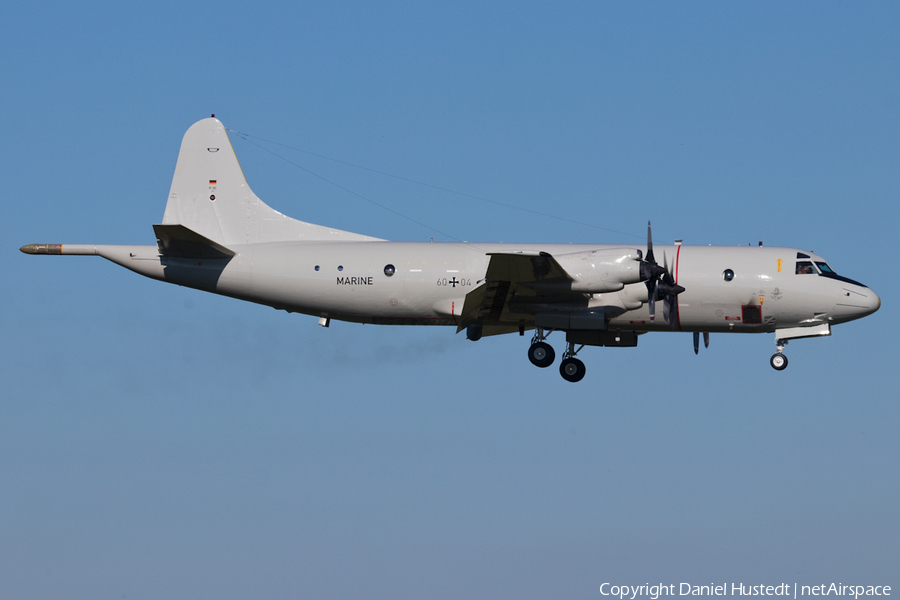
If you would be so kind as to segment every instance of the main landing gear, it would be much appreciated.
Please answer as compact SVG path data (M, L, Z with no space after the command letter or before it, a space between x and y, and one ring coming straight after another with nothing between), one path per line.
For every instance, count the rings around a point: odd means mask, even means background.
M533 337L531 345L528 351L529 360L536 366L541 368L545 368L551 365L555 359L555 352L552 347L544 341L550 332L545 335L543 328L537 328Z
M529 359L536 367L545 368L551 365L555 359L555 352L552 347L544 341L552 330L545 335L543 328L536 328L528 354Z
M560 373L563 378L570 382L578 382L585 376L586 370L584 363L574 356L585 346L581 345L576 351L574 343L569 342L567 351L563 354L563 359L560 365Z
M555 352L552 347L544 341L552 330L545 335L543 328L537 328L528 351L529 360L536 366L542 368L548 367L555 361ZM572 382L578 382L584 377L586 370L584 363L574 356L582 349L583 345L576 350L573 343L569 343L560 366L560 373L565 380Z
M776 339L777 352L770 359L771 366L776 370L781 371L788 367L788 358L783 353L784 347L788 342L788 340Z
M551 365L555 359L555 352L551 346L544 342L535 342L530 347L528 351L529 360L536 366L541 368L545 368Z

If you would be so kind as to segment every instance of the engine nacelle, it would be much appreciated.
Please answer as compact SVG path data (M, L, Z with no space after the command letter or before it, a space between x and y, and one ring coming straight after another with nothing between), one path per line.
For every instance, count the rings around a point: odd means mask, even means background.
M562 255L557 255L553 257L574 280L571 286L571 290L587 293L605 293L619 291L627 284L641 282L640 262L642 258L642 252L636 249L622 248L587 251Z

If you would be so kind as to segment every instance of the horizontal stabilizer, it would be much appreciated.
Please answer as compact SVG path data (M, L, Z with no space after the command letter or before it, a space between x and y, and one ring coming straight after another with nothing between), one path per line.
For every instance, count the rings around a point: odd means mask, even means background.
M205 237L182 225L160 225L153 226L157 239L160 253L165 256L189 259L221 259L233 257L235 253L231 250Z

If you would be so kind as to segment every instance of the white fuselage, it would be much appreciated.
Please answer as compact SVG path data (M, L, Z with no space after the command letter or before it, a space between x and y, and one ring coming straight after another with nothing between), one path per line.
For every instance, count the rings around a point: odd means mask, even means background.
M236 255L226 260L188 260L161 256L154 246L97 246L97 253L129 269L154 278L299 313L361 323L457 325L467 294L483 283L491 253L548 253L554 256L599 249L626 248L630 246L391 242L278 242L231 246ZM723 247L675 245L654 247L658 261L668 264L677 283L686 289L678 296L677 331L770 332L778 328L811 326L820 323L837 324L873 313L880 305L880 298L868 288L847 280L794 272L799 250L775 247ZM583 295L583 308L617 306L621 314L610 317L608 327L617 330L646 331L671 329L662 318L650 321L647 305L647 289L644 283L635 283L615 292ZM825 261L806 251L810 261ZM385 273L387 266L393 266L393 276ZM734 274L730 280L724 275L728 269Z

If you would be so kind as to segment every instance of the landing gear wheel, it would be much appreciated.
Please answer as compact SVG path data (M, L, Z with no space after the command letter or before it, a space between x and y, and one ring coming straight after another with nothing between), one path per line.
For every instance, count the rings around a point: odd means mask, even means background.
M555 352L551 346L544 342L536 342L529 347L528 354L529 360L536 366L542 368L550 366L555 361Z
M786 356L779 352L775 354L771 357L770 362L771 366L776 370L780 371L785 369L788 365L788 360Z
M570 382L578 382L585 376L586 370L584 363L576 358L567 358L561 362L560 369L560 373L564 379Z

